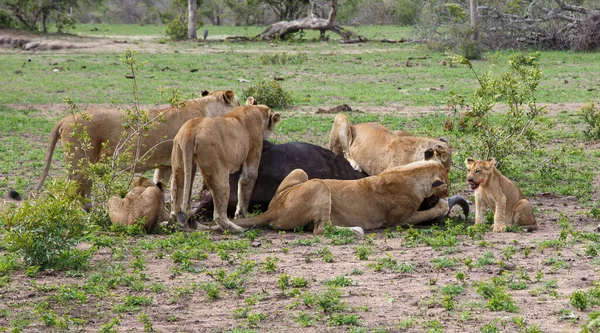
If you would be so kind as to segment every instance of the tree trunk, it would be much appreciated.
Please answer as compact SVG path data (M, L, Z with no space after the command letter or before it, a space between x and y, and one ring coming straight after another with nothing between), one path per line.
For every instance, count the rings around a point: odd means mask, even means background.
M195 0L188 0L188 39L197 39L197 1Z
M326 19L320 18L315 15L315 13L311 12L310 16L304 18L291 21L282 21L275 23L268 27L260 34L257 37L262 40L266 40L276 38L284 38L287 34L297 32L304 29L320 30L322 34L325 31L331 31L342 36L343 40L348 40L352 39L360 41L366 40L365 38L343 28L334 20L337 12L337 0L332 0L332 8L328 18ZM311 4L311 11L315 8L312 2Z
M478 42L479 40L479 34L478 13L478 0L469 0L469 1L470 23L473 30L473 41Z

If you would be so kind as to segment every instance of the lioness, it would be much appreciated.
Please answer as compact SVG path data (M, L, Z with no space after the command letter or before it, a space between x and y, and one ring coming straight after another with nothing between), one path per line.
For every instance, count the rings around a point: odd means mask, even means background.
M120 141L124 132L125 112L121 110L111 109L89 109L81 114L69 115L57 122L51 132L45 158L45 163L42 176L36 190L41 189L48 173L56 143L60 139L65 153L69 150L70 154L65 154L67 165L71 166L69 177L79 182L81 195L89 196L91 188L91 183L79 170L80 162L98 162L101 157L112 154L117 145ZM200 116L207 116L212 117L224 115L240 104L233 91L215 91L211 93L203 92L203 97L186 101L183 107L170 107L148 111L148 117L158 119L162 117L149 131L144 134L140 156L154 149L150 156L140 164L136 165L136 171L141 172L157 167L154 177L154 181L169 180L172 145L172 140L181 126L188 120ZM73 134L74 128L78 124L87 130L89 138L90 148L86 150L82 149L81 135ZM104 149L103 145L107 145L108 149Z
M366 123L350 125L346 115L338 114L334 120L330 135L329 148L336 154L344 156L357 171L363 171L370 175L376 175L388 168L407 164L413 162L431 159L440 161L449 172L451 164L451 151L447 141L425 137L412 136L408 132L400 131L391 131L381 125L374 123Z
M238 185L238 200L235 217L244 217L247 213L249 199L257 177L263 144L263 140L269 137L275 126L280 121L280 115L264 105L244 105L236 108L224 116L213 118L201 117L190 120L184 124L175 137L173 142L172 163L173 173L171 191L172 200L171 217L176 216L179 223L185 224L187 208L190 202L191 191L195 170L194 160L200 169L204 183L211 193L215 204L214 220L221 229L236 232L240 232L244 230L231 222L227 216L227 208L229 196L229 174L242 169Z
M488 207L494 211L494 217L493 232L504 232L507 225L517 225L525 228L529 231L538 229L533 213L532 207L520 189L512 182L498 171L495 166L496 162L494 158L487 161L478 160L476 161L471 158L466 158L465 163L468 171L467 180L471 188L475 193L475 198L476 212L475 223L485 223L485 213Z
M398 167L391 168L377 175L355 180L335 180L309 179L304 171L299 169L294 170L283 180L265 213L255 217L235 221L239 226L245 228L268 224L278 229L289 230L314 222L313 234L321 234L327 221L337 226L350 228L354 231L363 234L364 230L408 224L414 224L432 219L447 213L449 209L448 202L444 199L439 199L435 206L425 211L417 211L424 198L432 196L443 198L448 196L448 175L443 165L438 161L421 161Z
M155 227L158 222L169 220L169 216L164 203L164 195L161 182L156 184L150 180L144 177L140 177L132 184L132 188L124 198L116 197L111 198L108 203L109 217L112 223L119 223L125 225L132 225L142 218L145 218L144 229L149 230Z

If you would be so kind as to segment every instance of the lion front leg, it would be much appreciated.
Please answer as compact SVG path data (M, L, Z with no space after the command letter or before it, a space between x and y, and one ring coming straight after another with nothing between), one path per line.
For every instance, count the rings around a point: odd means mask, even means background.
M494 203L495 207L494 216L493 232L501 232L505 231L507 225L506 216L506 202L507 198L503 195L499 196L501 197L496 198Z
M488 206L486 202L481 197L481 195L476 192L475 195L476 214L475 219L475 223L477 224L484 223L485 221L485 214L487 210Z
M438 217L443 216L447 214L449 210L449 206L447 200L440 198L436 205L432 208L422 211L417 211L404 222L408 224L417 224L422 222L431 220Z

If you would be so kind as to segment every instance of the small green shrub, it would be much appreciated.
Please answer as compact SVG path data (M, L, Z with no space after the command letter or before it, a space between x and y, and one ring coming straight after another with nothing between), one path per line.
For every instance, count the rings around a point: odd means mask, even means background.
M453 56L453 62L465 65L469 68L479 82L479 86L472 95L470 104L464 96L451 92L450 97L447 102L451 110L445 122L445 129L459 137L463 138L464 151L471 155L483 159L494 157L505 165L511 160L506 157L529 155L540 138L539 128L544 119L546 108L537 105L535 93L543 75L539 67L539 53L521 53L513 56L508 60L509 71L496 75L491 69L481 75L476 73L471 62L463 56ZM505 112L496 114L492 111L498 103L504 103L509 109ZM465 134L473 134L472 138L465 140ZM462 160L467 157L463 155L458 158Z
M292 105L292 97L290 93L286 91L284 91L277 81L273 80L268 81L263 79L248 87L247 87L242 90L242 99L244 100L250 97L254 97L257 103L266 105L275 109L283 109Z
M570 297L569 302L571 305L582 311L586 310L588 306L588 298L585 292L581 290L580 290L573 292Z
M86 223L86 215L82 208L83 200L77 193L77 186L76 182L54 181L48 186L46 191L37 199L23 202L22 206L13 211L4 212L0 217L0 223L5 225L6 233L5 241L9 250L20 254L27 266L38 266L43 269L48 268L63 270L86 268L93 250L81 250L74 248L91 230Z
M291 55L285 52L281 53L271 53L273 54L265 53L260 56L261 63L264 65L274 64L275 65L284 65L289 63L292 64L298 64L302 63L308 59L306 52L302 52L295 54Z
M584 129L584 134L586 138L591 139L600 139L600 112L594 103L590 102L582 107L578 110L579 115L583 118L583 121L587 124L587 128Z
M187 39L187 26L181 18L177 17L168 23L165 33L171 40L178 41Z

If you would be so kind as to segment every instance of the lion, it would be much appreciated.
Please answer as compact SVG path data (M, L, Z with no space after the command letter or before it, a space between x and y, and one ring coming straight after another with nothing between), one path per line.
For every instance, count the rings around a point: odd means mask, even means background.
M241 170L238 186L238 201L235 213L235 218L246 216L251 193L257 177L263 143L263 139L267 139L280 119L279 113L274 113L267 105L243 105L223 116L214 118L201 117L190 120L183 125L173 141L172 163L173 173L171 181L171 218L176 217L180 224L185 225L187 209L190 203L191 190L196 166L200 168L204 183L211 193L215 204L213 218L222 231L241 232L245 230L230 221L227 216L227 208L229 197L229 174Z
M365 230L394 227L399 225L416 224L448 213L450 207L445 199L448 195L448 175L442 163L438 161L419 161L407 165L390 168L378 175L355 180L336 180L310 179L302 169L295 169L281 183L266 212L256 217L237 220L236 224L243 228L248 228L268 224L278 229L288 230L314 223L313 234L323 234L325 224L329 221L336 226L348 228L358 234L364 234ZM421 211L417 210L424 199L432 196L440 198L432 209Z
M169 215L164 203L164 194L161 182L155 183L144 177L140 177L132 183L132 188L124 198L116 197L109 198L108 204L109 218L113 224L117 223L125 225L132 225L144 218L144 227L147 231L153 229L159 222L168 221Z
M536 230L537 226L531 205L522 192L516 185L497 170L495 165L497 161L493 158L486 161L480 160L475 161L471 158L466 158L465 163L468 171L467 176L467 180L471 188L475 193L475 202L476 210L475 223L485 223L485 215L487 208L493 209L494 215L493 232L500 232L505 231L506 227L510 225L515 225L520 226L529 231Z
M112 155L123 136L126 113L122 110L110 109L90 109L79 114L69 115L58 121L51 132L45 158L45 163L42 176L37 186L37 191L41 190L48 173L56 143L60 139L64 150L67 162L71 169L68 176L79 183L79 192L88 198L91 191L91 183L79 169L82 163L96 163L104 156ZM226 91L202 92L203 97L186 101L182 107L170 107L148 111L148 119L157 119L157 123L144 134L141 144L140 156L150 152L149 156L136 166L136 171L141 172L156 168L153 179L155 183L162 180L169 180L170 172L172 141L180 127L188 120L200 116L214 117L226 114L239 105L238 99L233 91ZM87 131L90 147L86 151L83 147L81 132L75 130L79 125Z
M335 153L344 156L357 171L363 171L370 175L376 175L391 167L405 165L413 162L432 159L440 161L449 173L451 165L451 150L446 140L415 136L405 131L391 131L383 126L375 123L366 123L350 125L346 115L339 114L335 117L330 134L329 149Z

